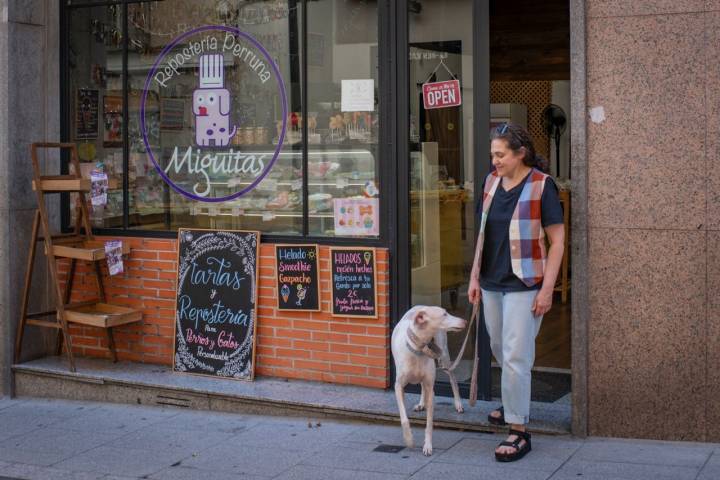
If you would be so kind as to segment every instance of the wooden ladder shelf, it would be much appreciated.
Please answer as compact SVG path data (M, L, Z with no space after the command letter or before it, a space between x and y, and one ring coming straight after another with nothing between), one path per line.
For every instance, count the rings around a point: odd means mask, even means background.
M105 258L104 243L93 239L85 192L90 192L91 180L82 177L75 143L33 143L31 149L33 175L32 188L37 193L38 207L34 217L30 250L24 284L20 322L17 330L14 359L16 364L20 361L24 332L27 325L58 329L57 354L61 353L64 344L72 373L76 371L68 323L76 323L105 329L113 361L117 361L112 329L117 326L140 321L142 317L142 312L125 307L107 304L103 285L100 264ZM55 310L28 313L34 263L38 242L43 242L55 296ZM74 233L66 234L51 234L44 194L74 192L79 196ZM93 263L98 292L97 301L69 303L78 261ZM74 173L56 176L42 176L38 160L38 149L57 149L69 151ZM70 259L70 267L64 289L59 278L57 261L64 258ZM130 249L124 242L122 252L127 255ZM54 317L54 320L42 320L47 317Z

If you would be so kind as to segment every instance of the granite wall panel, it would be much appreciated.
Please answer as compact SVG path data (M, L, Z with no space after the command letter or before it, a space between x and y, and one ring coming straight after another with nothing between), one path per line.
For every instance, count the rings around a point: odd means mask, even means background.
M685 440L704 440L707 398L705 388L708 366L705 360L705 328L707 299L705 268L706 231L669 231L626 229L590 229L591 321L589 327L589 431L590 435Z
M591 19L588 23L588 109L602 109L606 118L588 123L588 148L590 153L588 186L590 227L616 228L691 229L703 228L705 212L705 187L698 173L705 170L705 95L704 20L701 14Z
M589 0L587 4L587 14L589 18L594 17L613 17L666 14L695 12L699 12L707 9L706 0L594 0ZM712 3L712 0L707 0L707 3Z

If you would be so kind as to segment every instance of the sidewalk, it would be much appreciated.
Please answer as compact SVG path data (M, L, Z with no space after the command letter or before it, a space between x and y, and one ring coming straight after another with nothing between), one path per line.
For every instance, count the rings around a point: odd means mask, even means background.
M474 479L633 480L708 480L720 478L720 445L714 444L598 439L579 440L568 436L533 436L533 451L524 459L514 464L497 464L492 456L493 448L503 438L498 435L435 429L433 457L424 457L419 446L394 453L377 451L402 444L401 427L298 418L227 414L180 409L25 398L14 399L2 398L0 402L0 478L51 480L128 479L260 479L365 480L435 479L452 480ZM414 427L415 443L422 444L422 429Z

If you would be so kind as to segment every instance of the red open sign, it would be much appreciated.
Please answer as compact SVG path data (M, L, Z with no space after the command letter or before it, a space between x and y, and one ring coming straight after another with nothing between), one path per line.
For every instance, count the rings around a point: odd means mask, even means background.
M459 80L452 80L448 81L429 83L423 84L423 89L424 109L430 109L443 108L457 106L461 105L461 97L460 84Z

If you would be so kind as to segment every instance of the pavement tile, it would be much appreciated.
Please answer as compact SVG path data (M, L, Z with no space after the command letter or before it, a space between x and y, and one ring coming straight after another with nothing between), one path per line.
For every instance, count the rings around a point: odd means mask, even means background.
M273 448L262 448L237 444L227 444L216 448L207 450L182 461L181 466L229 473L237 475L275 476L296 465L303 461L307 456L304 452L292 451L284 451Z
M233 434L208 431L183 430L160 427L155 424L126 434L108 443L107 446L122 449L138 449L149 450L158 449L186 455L190 455L226 442L232 438Z
M388 426L366 425L359 426L347 436L343 438L343 442L350 443L358 442L363 443L398 445L403 445L402 431L399 422L397 426ZM439 450L445 450L450 448L464 438L495 438L491 435L472 432L464 432L453 430L435 428L433 432L433 448ZM412 431L416 446L423 443L424 439L424 428L413 426Z
M581 478L585 480L591 480L609 478L632 480L694 480L699 472L699 467L688 467L661 465L652 465L589 461L572 458L556 472L556 476Z
M115 405L104 406L67 420L56 423L55 426L65 429L87 432L87 431L126 432L134 431L161 421L166 418L177 415L177 411L156 408L130 407Z
M82 472L76 472L61 470L54 468L18 463L14 463L4 467L0 466L0 476L11 478L20 478L24 480L97 480L103 477L103 475L94 473Z
M701 467L705 464L713 450L714 446L707 444L674 442L638 441L614 439L589 439L574 455L573 460L584 460L594 462L629 463L639 464L693 467Z
M260 423L259 417L237 414L202 411L185 411L180 414L167 418L163 419L154 425L160 428L175 429L200 432L209 431L224 433L239 433Z
M545 471L519 469L510 464L506 465L499 464L495 465L484 465L452 464L436 462L432 462L420 470L410 477L411 480L435 480L439 479L458 480L506 480L510 479L527 480L547 480L552 473Z
M109 442L118 437L112 433L98 432L81 432L62 429L55 427L49 427L40 429L0 442L0 456L2 451L19 450L34 452L56 453L69 455L91 449Z
M549 437L533 436L532 441L532 451L520 461L513 463L513 467L518 468L552 472L559 468L569 458L573 455L582 444L580 441L564 440ZM488 466L498 466L494 455L494 451L499 441L495 438L491 438L481 440L473 438L464 439L432 460L435 462Z
M338 423L321 423L317 427L317 422L306 421L302 422L282 423L275 422L262 423L237 435L232 442L243 445L292 451L315 451L336 443L356 430L357 426Z
M423 455L420 447L402 450L398 453L373 452L375 446L371 444L359 444L348 447L344 446L331 447L315 454L301 463L305 465L321 466L340 469L410 475L426 464L432 459Z
M133 476L140 476L152 474L169 467L183 459L185 454L157 449L122 449L104 446L81 453L59 463L55 467L60 469L97 472L107 474L119 474Z
M403 480L408 477L405 475L397 475L385 473L371 472L352 470L345 470L334 468L303 465L298 465L276 477L272 480Z
M720 479L720 467L716 466L708 466L703 468L697 478L697 480L715 480Z
M209 479L214 480L266 480L271 477L247 475L242 475L212 470L207 470L188 467L178 466L165 469L149 477L149 479L156 480L205 480Z

